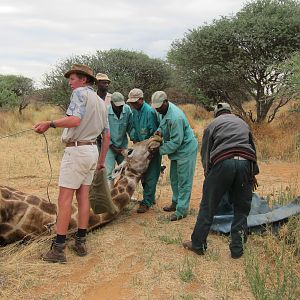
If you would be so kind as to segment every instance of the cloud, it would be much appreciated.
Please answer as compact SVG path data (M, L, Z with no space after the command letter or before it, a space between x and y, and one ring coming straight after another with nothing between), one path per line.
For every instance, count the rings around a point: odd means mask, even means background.
M47 72L60 60L75 54L93 53L97 50L105 50L117 48L141 51L153 57L165 58L172 41L183 36L188 29L192 29L221 16L233 14L242 8L244 1L234 0L212 0L208 1L198 0L181 1L177 0L168 0L162 1L112 0L108 2L94 0L78 1L80 0L48 1L29 0L25 1L17 0L2 0L0 6L0 40L2 41L0 51L0 74L21 74L37 81L41 80L42 75Z

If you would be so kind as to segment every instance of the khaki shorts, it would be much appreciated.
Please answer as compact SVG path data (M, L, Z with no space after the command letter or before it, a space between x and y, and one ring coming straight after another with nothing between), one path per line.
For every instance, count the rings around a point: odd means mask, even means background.
M83 146L65 147L64 154L61 163L59 179L59 186L68 188L73 189L78 189L82 185L91 185L94 174L97 164L99 154L98 149L96 145L81 145Z

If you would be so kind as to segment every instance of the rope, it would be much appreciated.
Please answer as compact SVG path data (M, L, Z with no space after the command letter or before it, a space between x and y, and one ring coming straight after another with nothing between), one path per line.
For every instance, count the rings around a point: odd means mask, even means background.
M9 134L4 136L0 136L0 139L2 139L13 136L18 135L18 134L33 130L34 129L24 129L26 130L19 131L12 134Z
M49 190L50 185L52 180L53 173L52 166L50 158L49 150L49 146L47 138L45 134L46 133L42 133L45 140L46 146L47 156L50 169L50 175L46 190L47 194L47 196L49 203L52 203L50 199ZM27 129L3 136L0 136L0 140L6 138L20 134L26 132L34 130L31 128L29 129Z

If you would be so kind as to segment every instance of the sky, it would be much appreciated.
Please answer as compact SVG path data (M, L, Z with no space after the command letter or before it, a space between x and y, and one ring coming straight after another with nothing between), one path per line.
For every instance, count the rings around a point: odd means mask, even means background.
M48 1L38 0L0 0L0 74L9 74L22 75L33 79L37 84L41 84L44 74L50 72L58 62L73 55L92 54L99 50L107 50L116 48L143 52L150 56L165 59L167 53L170 48L172 41L183 38L185 33L190 29L196 28L221 17L234 15L246 4L245 0L148 0L111 0L107 1L93 0L52 0Z

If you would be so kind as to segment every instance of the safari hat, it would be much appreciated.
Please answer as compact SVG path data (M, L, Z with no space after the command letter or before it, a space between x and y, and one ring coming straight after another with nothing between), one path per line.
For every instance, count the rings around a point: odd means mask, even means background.
M76 73L82 74L86 75L90 77L95 81L96 81L96 79L93 74L93 70L89 67L87 65L73 64L70 70L64 74L64 75L65 78L69 78L71 74Z
M135 88L131 90L128 95L128 99L127 102L136 102L141 98L143 98L143 91L141 89Z
M167 100L167 94L163 91L157 91L154 93L153 94L151 98L152 102L152 106L153 108L157 108L161 107L164 101Z
M114 104L114 105L119 106L121 106L125 104L124 97L121 93L117 92L114 92L111 97L111 102L115 103Z
M214 111L214 116L216 117L219 112L223 111L227 111L231 113L232 110L229 104L227 103L219 103L215 106Z
M109 81L110 82L111 81L106 74L102 73L97 73L96 75L96 79L99 81Z

